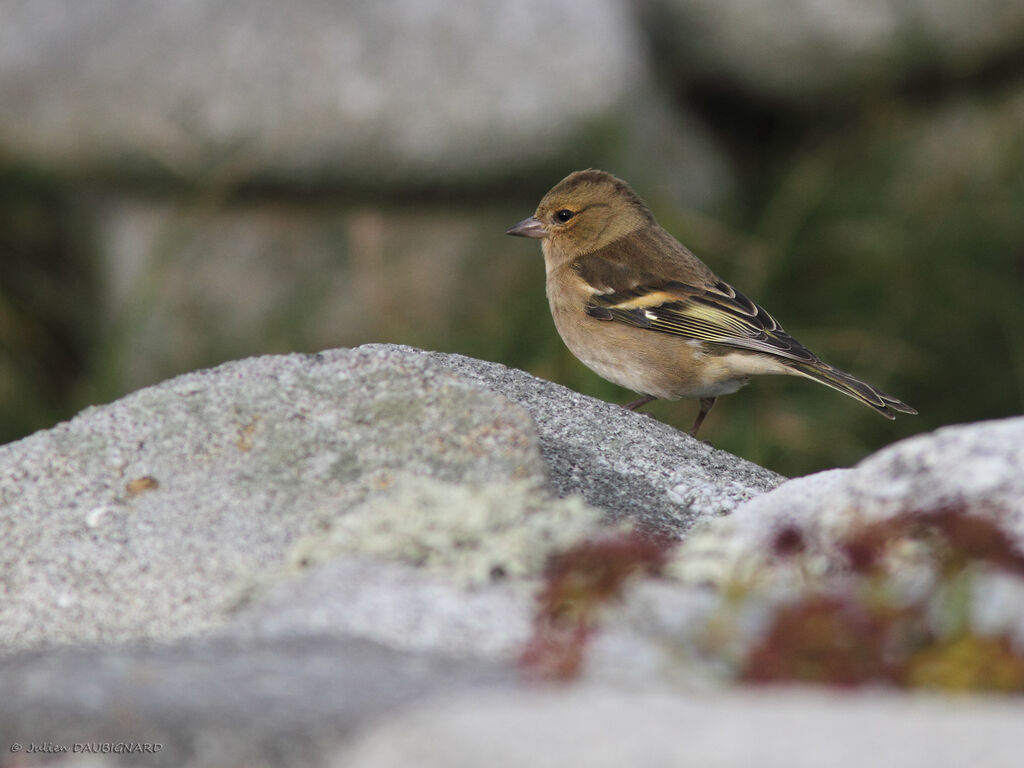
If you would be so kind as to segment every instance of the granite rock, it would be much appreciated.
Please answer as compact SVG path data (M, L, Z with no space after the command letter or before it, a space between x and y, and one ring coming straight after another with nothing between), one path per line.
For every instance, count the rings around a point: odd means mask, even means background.
M274 3L218 3L196 0L171 4L105 0L85 5L69 1L30 4L11 0L0 4L0 98L7 106L0 120L0 140L25 155L69 167L115 166L163 171L179 177L224 180L355 181L377 187L397 182L419 184L508 175L508 167L538 166L599 143L602 123L622 124L615 115L645 77L640 37L624 5L613 0L595 2L527 0L512 7L492 0L463 7L456 12L439 0L383 5L365 0L340 5L322 0L301 0L285 8Z
M478 382L520 404L530 413L538 427L540 450L550 468L553 483L560 495L580 493L588 502L605 510L613 521L633 517L649 529L672 536L690 527L697 519L729 513L740 504L778 486L783 477L710 446L648 416L590 398L513 369L461 356L422 352L453 373Z
M899 85L910 73L927 72L953 77L973 73L1017 48L1024 39L1024 9L1020 4L996 0L967 4L951 0L871 0L865 3L848 0L794 0L768 5L746 0L643 0L640 5L647 19L649 33L662 44L683 79L720 78L760 94L778 98L810 100L824 96L843 96L864 88Z
M805 570L813 559L810 575L815 578L835 567L841 559L835 548L842 535L863 524L907 513L927 512L953 507L994 520L1024 552L1024 418L1017 418L952 426L901 441L872 455L853 468L832 470L787 481L773 490L738 507L730 517L711 520L681 546L679 562L688 580L720 582L759 574L760 579L771 580L770 574L797 576L790 564L774 556L773 539L783 528L799 528L809 551L798 567Z
M1024 705L1014 700L908 698L880 693L856 695L789 690L681 693L677 691L584 688L453 697L418 708L363 734L336 754L330 765L351 768L387 768L414 765L424 768L467 768L484 764L501 768L526 765L552 768L569 764L601 768L643 764L727 768L755 765L771 768L855 767L865 763L893 768L912 766L960 766L983 758L986 765L1011 767L1017 764L1016 733Z
M0 449L0 502L5 512L0 548L6 597L0 606L0 642L9 649L49 644L171 639L206 634L229 624L235 609L265 588L342 554L375 554L387 560L430 566L457 584L537 578L547 555L609 522L625 521L678 538L699 518L720 513L778 483L780 478L649 419L495 364L383 344L314 355L256 358L182 376L105 406L88 409L73 420ZM680 488L696 489L701 503L688 504ZM522 617L510 620L511 637L519 636Z
M42 653L22 653L0 659L0 735L5 765L64 764L79 766L91 758L95 765L170 766L284 766L321 765L342 741L383 713L399 710L443 691L500 687L513 681L508 669L477 661L399 652L357 639L324 636L184 641L173 646L63 649ZM103 753L120 745L121 754Z
M876 554L878 572L885 575L885 594L905 602L930 601L933 606L931 622L940 637L958 625L979 637L1007 637L1024 646L1024 586L1019 563L1024 562L1024 418L951 426L901 441L873 455L851 469L837 469L787 481L774 490L740 506L730 517L710 519L686 539L674 554L668 573L683 584L740 588L746 599L735 602L737 631L732 638L739 647L756 638L775 607L830 590L850 594L851 554L846 545L871 525L916 520L919 527L935 516L953 516L966 522L964 526L941 528L966 558L961 582L948 582L938 560L946 550L927 537L890 528L888 536L894 540ZM633 621L646 627L641 636L671 632L683 643L696 648L697 627L715 621L715 605L699 604L685 631L655 603ZM958 585L962 592L956 611L940 598ZM1017 566L1004 554L1003 540L1018 554ZM799 544L796 551L776 545L782 537ZM974 519L986 528L964 527Z
M1013 700L910 697L877 691L857 695L782 689L723 689L723 684L780 597L772 587L771 537L780 525L805 525L812 557L829 558L829 542L856 519L883 519L912 506L963 504L1021 536L1024 418L953 427L895 444L851 469L787 481L642 416L492 363L397 346L376 345L319 354L256 358L182 376L0 449L1 557L5 592L0 620L0 749L35 749L16 758L26 764L187 766L632 764L650 761L720 766L858 764L865 732L882 764L958 765L983 754L987 765L1012 765L1021 705ZM582 537L607 534L608 524L631 525L684 539L664 578L635 581L602 617L589 643L579 687L556 689L527 686L512 666L529 637L539 575L549 554ZM1000 630L1024 603L1019 593L996 588L977 618ZM744 605L723 612L722 595L706 583L735 583L745 567L770 587L747 578ZM84 744L161 745L156 753L56 752ZM828 567L799 574L806 583L829 571Z
M88 409L73 420L0 449L0 503L4 510L3 560L2 645L23 648L48 642L111 642L140 638L163 639L200 633L220 624L242 578L283 565L290 544L324 527L402 472L469 484L511 482L520 487L545 487L547 471L536 447L535 428L526 412L503 398L385 349L320 356L297 355L254 359L182 376L109 405Z

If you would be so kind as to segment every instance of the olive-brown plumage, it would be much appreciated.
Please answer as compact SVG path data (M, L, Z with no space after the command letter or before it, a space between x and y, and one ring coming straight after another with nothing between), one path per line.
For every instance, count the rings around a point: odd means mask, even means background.
M805 376L855 398L892 420L896 412L917 413L913 408L848 374L825 363L785 332L769 313L724 282L657 223L649 208L624 181L597 169L571 173L544 196L534 215L508 229L508 234L541 239L545 263L547 295L556 328L571 352L601 377L644 395L625 407L634 408L654 399L699 398L701 407L690 434L695 434L718 396L735 392L754 375L781 374Z

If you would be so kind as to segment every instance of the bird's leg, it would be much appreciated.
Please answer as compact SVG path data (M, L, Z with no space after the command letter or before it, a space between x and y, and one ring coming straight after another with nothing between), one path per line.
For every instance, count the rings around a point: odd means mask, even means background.
M691 437L696 437L697 432L702 424L705 418L715 403L717 398L711 397L700 398L700 408L693 425L689 433Z
M656 397L649 395L643 395L643 396L624 405L623 407L629 410L635 410L648 403L657 399Z

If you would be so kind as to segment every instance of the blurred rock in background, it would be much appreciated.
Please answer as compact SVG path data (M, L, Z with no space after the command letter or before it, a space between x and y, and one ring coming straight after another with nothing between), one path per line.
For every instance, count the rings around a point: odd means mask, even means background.
M0 410L0 441L15 439L79 410L180 372L248 355L390 341L496 360L620 403L632 396L592 376L563 349L548 316L538 247L503 236L566 172L591 165L629 179L664 224L722 275L775 313L792 333L826 358L908 401L923 415L889 424L851 401L797 380L763 380L723 402L709 419L704 439L786 474L852 462L899 437L945 424L1019 413L1024 396L1024 5L1010 2L795 0L782 4L713 0L488 0L457 8L437 0L276 3L0 0ZM687 427L693 405L655 403L657 418Z
M1024 5L1006 0L984 0L972 3L949 0L787 0L767 4L753 0L635 0L647 20L646 30L658 43L665 58L664 64L678 83L716 77L763 96L793 102L831 101L847 96L856 99L874 87L884 92L926 73L951 79L977 74L1006 56L1019 56L1024 25Z

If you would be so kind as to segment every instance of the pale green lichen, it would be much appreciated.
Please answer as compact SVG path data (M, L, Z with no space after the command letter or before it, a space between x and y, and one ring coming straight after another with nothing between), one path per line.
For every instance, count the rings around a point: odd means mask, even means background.
M325 531L305 537L296 543L289 554L290 567L308 567L345 553L366 554L420 566L442 574L465 586L476 586L502 579L522 580L540 576L549 556L574 544L601 525L601 512L577 497L557 499L527 483L504 483L461 485L421 476L398 476L387 489L370 497L357 507L330 520Z

